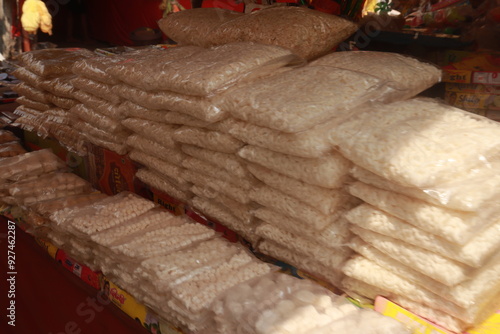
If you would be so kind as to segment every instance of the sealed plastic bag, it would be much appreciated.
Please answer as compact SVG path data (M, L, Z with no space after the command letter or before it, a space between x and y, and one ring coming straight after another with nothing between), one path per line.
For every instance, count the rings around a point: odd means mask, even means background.
M130 101L124 101L119 107L122 111L124 118L134 118L145 119L150 121L159 122L165 122L165 115L168 113L165 111L153 110L145 108ZM166 122L169 123L171 122Z
M133 118L128 118L122 121L123 126L124 126L136 134L145 138L156 142L166 147L171 148L175 148L176 144L172 137L174 133L178 126L165 124L160 123L141 119Z
M40 102L32 100L24 96L21 96L16 99L16 102L22 105L32 109L39 110L37 111L43 112L51 108L52 106L51 104L45 103Z
M474 267L481 267L500 246L500 221L497 221L476 235L468 242L462 245L456 244L407 223L406 222L377 209L365 203L351 210L346 214L346 218L352 223L361 227L383 235L393 237L403 241L468 265Z
M61 160L49 149L45 149L27 153L12 158L0 160L0 179L14 181L21 180L31 176L35 176L51 172L65 168L65 163Z
M70 113L76 115L84 121L98 128L110 133L117 135L126 135L126 131L120 122L102 114L101 114L96 110L89 108L83 104L78 104L71 108Z
M187 182L182 176L183 168L175 165L142 152L137 150L132 150L129 155L131 160L133 160L147 167L151 170L175 180L179 184L187 184Z
M406 196L419 199L432 204L456 210L467 211L477 211L487 201L497 194L500 184L500 162L492 162L484 166L470 170L467 175L463 174L463 179L453 180L422 189L411 187L403 186L385 179L369 171L358 166L353 167L351 174L357 179L365 183L378 188L402 194Z
M208 34L220 25L233 19L242 16L243 14L235 11L218 8L195 8L174 13L159 20L158 24L163 33L176 42L183 45L189 45L206 46Z
M384 178L401 185L425 189L447 182L465 180L469 177L471 168L488 167L489 160L498 156L500 149L500 124L490 120L441 103L436 100L420 98L370 108L353 116L330 132L330 140L344 156L358 165Z
M46 92L39 89L33 87L23 82L11 87L13 88L11 89L13 90L21 96L24 96L31 100L46 104L50 102L48 98L49 94Z
M232 136L216 131L211 131L199 128L183 126L175 131L173 135L174 140L181 143L194 145L218 152L227 153L236 153L244 144Z
M113 93L111 89L112 86L97 81L93 81L89 79L82 77L77 77L71 80L71 84L75 87L89 94L92 94L113 104L118 104L121 102L121 98Z
M118 106L116 106L107 101L97 97L93 95L80 90L77 90L74 95L74 97L88 108L98 111L99 113L109 117L115 120L120 120L126 117L125 113L124 113L123 109Z
M447 209L429 204L425 202L392 192L379 189L359 182L356 182L349 186L350 193L377 208L401 219L417 227L457 244L463 244L495 222L499 214L500 206L497 200L492 201L481 210L477 212L466 212Z
M137 178L146 184L163 192L181 201L186 202L193 196L189 191L180 190L174 181L170 180L165 176L163 176L153 171L147 169L141 168L136 174Z
M298 55L307 59L311 59L327 53L357 30L357 25L341 17L302 7L292 7L281 6L254 12L224 23L207 35L208 42L212 45L216 45L239 41L250 41L263 44L277 45L289 49Z
M329 66L362 72L389 82L389 85L393 85L399 95L396 99L403 100L415 96L426 89L439 82L441 78L441 70L436 66L422 62L410 57L396 53L364 51L353 51L351 52L335 52L322 57L310 63L310 66Z
M56 77L67 74L70 74L73 63L82 59L89 58L95 55L94 53L86 49L42 49L23 53L20 57L21 63L30 71L44 78L51 77Z
M240 84L221 96L221 108L230 112L233 117L264 127L291 133L307 130L326 121L337 119L341 120L347 118L359 106L369 101L384 100L389 90L384 87L385 82L375 77L353 71L325 66L306 66L252 82Z
M304 182L309 184L332 189L341 187L346 179L351 163L339 154L334 152L317 159L309 159L287 155L255 146L247 145L238 152L238 155L244 159L290 177Z
M11 132L7 130L0 130L0 144L8 143L10 142L19 141L19 138L17 137Z
M228 117L228 113L212 103L209 99L193 96L189 96L167 91L154 91L148 92L124 84L120 84L113 87L113 91L124 99L127 99L145 108L156 110L160 110L173 111L186 114L201 120L212 123Z
M255 125L250 123L234 120L229 130L230 134L242 141L249 144L269 149L281 153L307 158L317 158L323 156L333 149L326 136L332 127L332 122L327 122L314 127L309 130L295 133L286 133L268 128Z
M70 151L75 153L81 156L85 156L87 153L87 147L86 147L83 134L73 128L63 124L52 123L49 130L51 136L57 140Z
M80 103L77 100L61 97L54 95L48 95L47 98L48 101L53 104L60 108L66 109L70 109L74 107Z
M40 84L41 84L43 79L39 76L23 67L19 67L14 71L11 74L18 79L28 84L29 85L38 89L41 89Z
M102 129L96 127L79 119L72 121L72 127L84 134L86 138L94 138L108 142L118 144L123 147L128 137L126 133L120 134L116 134L110 133Z
M182 165L183 160L188 156L178 149L174 148L170 148L163 146L156 142L148 139L144 137L137 135L132 135L127 138L126 143L132 149L140 151L146 154L150 155L179 166Z
M188 145L184 144L181 148L183 152L195 158L208 162L233 174L240 177L249 177L249 173L246 167L247 164L240 158L233 154L220 152L206 149L196 146L192 145Z
M72 74L68 75L62 76L51 79L45 80L40 83L40 88L45 90L54 95L61 97L72 99L75 91L75 88L71 82L71 80L75 78L75 75Z
M18 142L11 142L13 143L8 143L0 144L0 159L5 158L16 156L27 152L26 151Z
M148 72L149 66L142 65L146 67L137 78L132 77L122 70L120 74L122 81L146 90L156 90L171 91L180 94L198 96L207 96L219 90L227 87L244 78L266 75L297 60L290 51L276 46L259 44L247 42L242 42L222 45L207 49L201 49L186 55L184 50L195 47L183 47L166 50L165 55L179 53L179 57L168 63L168 67L162 60L161 69L154 71L154 81L144 71ZM123 63L124 67L134 63ZM155 63L155 68L159 66Z
M71 68L72 72L80 76L82 76L92 80L101 82L107 84L117 84L120 82L116 79L115 79L110 75L105 72L111 66L115 64L124 60L124 58L120 56L115 55L109 56L96 56L75 61Z

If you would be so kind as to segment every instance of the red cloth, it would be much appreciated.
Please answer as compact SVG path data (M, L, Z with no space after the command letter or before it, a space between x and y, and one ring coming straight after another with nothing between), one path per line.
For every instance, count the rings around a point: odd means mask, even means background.
M147 334L148 331L112 304L101 303L102 299L97 298L98 291L85 284L73 274L65 269L53 259L37 244L33 238L17 228L15 236L15 268L17 273L15 279L15 299L16 327L8 326L7 310L9 303L7 287L5 283L8 277L7 254L7 222L5 218L0 216L0 281L0 296L2 315L0 325L0 333L11 334L32 334L36 333L45 334L107 334L111 333L130 334Z

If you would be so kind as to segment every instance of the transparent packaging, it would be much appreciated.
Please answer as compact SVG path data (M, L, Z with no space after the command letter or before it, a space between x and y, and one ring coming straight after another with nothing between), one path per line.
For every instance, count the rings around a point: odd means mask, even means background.
M304 182L310 184L331 189L338 188L345 182L351 163L339 154L335 152L316 159L311 159L296 157L275 152L255 146L247 145L238 152L239 156L250 162L255 163L287 176Z
M71 114L77 115L81 119L97 128L112 134L125 135L126 133L124 128L120 122L102 114L93 109L89 108L83 104L78 104L70 110Z
M75 91L75 88L72 83L71 80L75 78L75 75L69 74L70 75L59 76L52 79L44 80L39 84L40 89L42 89L54 95L65 98L72 99Z
M40 85L43 79L41 77L25 68L26 67L18 67L16 70L11 73L12 75L21 81L22 81L33 87L40 89L42 88L38 85Z
M125 118L125 114L123 112L122 108L114 105L109 102L98 97L80 90L77 90L74 95L75 100L76 99L86 106L87 108L95 110L101 114L106 116L115 120L121 120Z
M140 180L146 184L163 192L183 202L189 201L193 197L190 191L183 190L179 189L178 185L172 180L153 171L146 169L142 168L137 171L136 177Z
M0 144L8 143L16 141L19 141L19 138L14 135L11 131L5 130L0 129Z
M31 100L45 104L50 103L49 98L49 94L46 92L42 90L33 87L23 82L16 85L12 86L12 90L19 94L20 96L24 96Z
M148 109L134 103L130 101L124 101L120 106L121 109L124 116L123 118L134 118L143 119L156 122L165 122L165 116L167 113L167 111L161 111ZM171 122L166 122L169 123Z
M26 150L17 142L12 142L10 143L6 143L0 144L0 159L12 157L25 153L26 153Z
M171 148L163 146L156 142L146 138L135 134L128 137L126 141L127 146L134 150L140 151L151 156L157 157L157 158L178 166L181 166L183 161L187 156L182 151L177 148Z
M23 53L19 58L22 65L32 72L44 78L53 77L58 77L66 74L70 74L72 65L77 61L94 56L94 53L86 49L42 49Z
M160 144L168 148L175 148L176 144L172 137L174 133L178 126L165 124L160 123L141 119L133 118L128 118L122 121L123 125L134 133L147 139L151 140Z
M65 168L65 163L61 160L49 149L42 149L44 150L35 151L19 155L8 159L4 159L0 161L0 179L7 181L17 181L22 180L30 176L34 176L61 170Z
M58 107L64 109L70 109L74 107L80 103L76 100L71 98L70 99L49 94L48 96L47 94L47 100Z
M183 177L183 168L175 165L142 152L137 150L132 150L129 155L130 159L137 162L145 166L149 169L176 181L180 185L187 185L187 181Z
M183 126L174 132L173 137L174 140L182 143L194 145L218 152L229 153L236 153L244 144L232 136L216 131L211 131L199 128Z
M48 103L44 103L36 101L30 99L25 96L21 96L16 99L17 104L18 103L26 107L37 110L38 111L43 112L51 108L53 106L52 105Z
M71 84L76 88L90 94L94 95L115 105L120 103L122 99L117 95L113 93L111 89L112 85L110 85L96 81L91 80L84 77L77 77L71 80Z

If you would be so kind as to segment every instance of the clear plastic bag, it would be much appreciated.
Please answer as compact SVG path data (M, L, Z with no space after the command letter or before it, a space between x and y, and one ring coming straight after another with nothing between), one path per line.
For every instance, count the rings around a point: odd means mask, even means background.
M334 123L336 119L340 121L349 117L360 106L370 101L383 100L391 89L385 88L385 82L375 77L358 72L324 66L306 66L245 84L240 84L221 96L220 107L229 112L234 117L256 125L282 131L288 133L294 133L306 130L328 121Z
M23 82L16 85L12 86L12 90L19 94L20 96L24 96L31 100L45 104L50 103L49 98L49 94L46 92L39 89L33 87Z
M126 136L127 132L119 121L110 118L100 113L93 109L89 108L83 104L76 104L70 111L71 114L76 115L84 121L94 126L95 127L112 134Z
M262 205L273 209L287 216L300 221L307 227L312 228L319 231L339 218L337 215L325 215L305 203L268 186L264 185L253 189L250 192L250 199Z
M462 245L455 244L440 237L420 229L397 218L375 208L365 203L351 210L346 214L346 218L353 224L383 235L393 237L411 244L460 262L476 268L481 267L493 254L500 246L500 222L498 220L475 236L468 242Z
M342 188L338 189L330 189L309 184L273 171L267 168L253 164L248 164L247 168L255 177L267 185L284 193L314 208L324 215L332 214L339 210L348 200L349 195Z
M170 111L165 113L164 117L164 121L168 123L173 124L183 125L202 128L207 127L210 123L199 119L189 115L183 113L172 111Z
M183 113L196 118L200 120L212 123L216 122L228 117L228 113L212 102L210 99L184 95L168 91L153 91L149 92L123 84L119 84L112 87L115 93L123 98L131 101L143 107L150 109L172 111Z
M429 204L423 201L388 191L382 190L359 182L355 182L349 186L349 191L352 195L357 197L375 207L417 227L448 240L448 241L462 245L469 241L473 237L495 222L496 222L499 215L500 206L497 200L491 201L478 212L466 212L447 209Z
M54 95L49 95L51 94L47 95L47 100L58 107L64 109L68 109L68 110L74 107L80 103L77 100L61 97Z
M268 240L262 240L258 245L258 251L274 258L295 266L300 269L315 277L331 284L336 287L340 286L340 282L344 276L340 270L341 269L334 269L327 267L314 259L310 257L306 257L292 250L287 247Z
M304 182L309 184L332 189L341 187L347 177L350 166L350 162L339 154L335 152L316 159L310 159L297 157L283 154L255 146L247 145L238 152L239 156L253 163L255 163L287 176Z
M39 85L40 88L47 91L52 94L57 96L66 98L73 99L73 95L75 91L75 88L71 82L71 80L75 78L75 75L72 74L68 75L57 77L47 80L43 80Z
M102 200L107 197L106 195L98 192L94 192L92 193L80 194L72 196L61 198L44 201L40 202L30 205L30 209L43 217L49 218L51 214L57 211L65 209L78 208L93 204L94 202Z
M250 123L234 120L229 130L229 133L245 143L265 148L285 154L307 158L318 158L325 155L332 150L332 146L328 141L327 135L333 125L330 123L336 123L337 121L321 124L305 131L294 133L286 133L268 128L255 125Z
M203 50L202 48L191 46L179 47L163 49L145 49L140 53L130 54L122 61L116 63L106 69L106 73L110 74L113 78L132 86L145 90L168 90L169 84L165 75L169 70L172 64L180 60L188 58L192 55ZM182 75L180 72L176 75Z
M126 143L130 148L134 149L168 162L175 165L181 166L183 161L187 156L180 150L176 148L171 148L163 146L156 142L146 138L139 135L133 135L127 137Z
M330 132L330 140L344 156L358 165L390 181L400 185L424 189L448 182L469 179L471 169L488 166L489 160L493 158L497 159L500 149L500 127L498 123L430 99L419 98L370 108L353 116Z
M233 154L228 153L224 153L206 149L201 148L197 146L189 145L182 145L181 147L182 151L190 156L210 163L220 168L224 169L235 176L248 178L250 176L248 171L246 168L246 163L242 159L238 157Z
M26 153L26 150L17 142L13 142L11 143L6 143L0 144L0 159L12 157L25 153Z
M114 56L96 56L89 58L84 59L74 62L71 68L72 72L80 76L107 84L118 84L119 80L115 79L110 75L105 72L111 66L115 65L115 64L124 60L124 58L120 56L112 55Z
M44 175L34 180L17 182L9 186L9 193L14 199L18 203L22 205L29 205L38 202L56 198L65 197L71 195L86 193L90 192L91 188L89 183L77 176L71 173L53 173Z
M45 149L37 151L31 152L7 159L0 160L0 180L18 181L26 178L30 176L35 176L60 170L65 169L65 163L61 160L49 149Z
M344 262L349 258L352 253L352 250L346 247L341 247L334 249L329 249L318 244L314 241L292 233L288 231L265 223L258 226L255 233L264 239L277 243L277 244L288 248L299 256L308 257L329 268L335 270L340 270L342 267Z
M176 144L172 137L174 133L178 126L165 124L160 123L141 119L133 118L128 118L122 121L122 123L124 126L136 134L145 138L156 142L168 148L176 148Z
M357 179L365 183L381 189L391 191L402 194L406 196L419 199L432 204L445 207L451 209L463 211L478 211L484 203L497 194L500 184L500 162L492 162L487 165L482 167L472 169L469 173L468 177L463 175L465 179L461 179L455 180L423 189L403 186L387 180L369 171L358 166L353 167L351 174Z
M84 135L78 131L73 128L63 124L54 123L50 125L49 134L57 140L70 151L75 153L81 156L86 156L87 152L87 148L84 139Z
M11 73L11 75L33 87L38 88L36 89L41 89L40 84L41 84L43 79L39 76L23 67L18 67L16 70Z
M194 145L218 152L229 153L236 153L244 144L232 136L216 131L211 131L199 128L183 126L175 131L173 135L174 140L182 143Z
M146 90L163 90L191 96L207 96L227 87L240 80L251 77L266 75L298 59L288 50L275 46L243 42L222 45L207 49L199 49L192 47L183 47L167 50L165 54L179 53L180 57L174 59L166 66L165 62L161 62L161 69L154 71L154 81L144 75L143 71L149 72L150 65L143 64L143 69L140 77L134 78L122 71L120 72L122 81ZM187 52L186 49L192 49L196 52ZM155 63L154 68L159 67ZM127 66L130 62L122 65Z
M357 25L354 23L335 15L331 15L303 7L293 7L279 6L277 7L257 11L229 21L222 24L207 34L208 44L213 45L225 44L237 41L250 41L263 44L277 45L289 49L303 58L312 59L327 53L357 30Z
M52 105L47 103L43 103L36 101L30 99L24 96L21 96L16 99L16 102L23 106L43 112L53 107L52 106Z
M110 133L102 129L96 127L90 124L79 119L74 119L76 120L72 120L72 125L75 129L84 134L86 139L91 140L88 138L95 138L96 140L100 140L106 142L117 144L121 146L125 146L124 142L127 140L128 136L124 133L120 134L116 134Z
M327 226L320 230L312 229L307 226L304 226L304 223L293 218L290 218L272 209L262 207L253 210L253 215L257 218L267 223L286 231L289 231L296 235L300 235L313 241L326 248L336 248L347 245L352 235L349 228L349 223L342 216Z
M178 184L183 185L187 185L187 181L183 177L183 168L175 165L142 152L137 150L132 150L129 155L131 160L138 162L145 166L149 169L167 177L175 180Z
M354 51L350 52L335 52L322 57L310 63L310 66L328 66L362 72L379 78L394 86L398 94L397 100L403 100L417 95L426 89L439 82L441 78L441 70L437 67L433 65L418 61L417 59L396 53L384 52L362 51Z
M165 122L165 115L168 113L165 111L161 111L148 109L138 105L130 101L125 101L119 106L122 110L122 114L124 115L124 118L134 118L143 119L156 122ZM169 123L171 122L166 122Z
M89 58L96 55L94 53L86 49L42 49L24 53L19 57L21 64L34 73L44 78L51 77L56 77L71 73L71 68L74 63L82 59Z
M191 192L182 190L175 184L175 182L153 171L146 169L142 168L137 171L136 176L137 178L146 184L163 192L183 202L189 201L192 197Z
M411 266L415 270L447 286L452 286L463 282L471 277L473 271L471 267L426 250L391 237L386 236L361 228L357 226L353 226L350 230L366 242L372 245L377 249L397 261L407 266Z
M97 81L93 81L84 77L77 77L71 80L71 84L75 87L89 94L94 95L115 105L121 103L121 98L113 93L111 89L112 85L105 84Z
M227 22L243 15L243 14L235 11L218 8L194 8L190 10L177 12L167 16L159 20L158 24L163 33L176 42L183 45L189 45L206 46L207 42L207 38L212 30L213 30L223 23Z
M105 100L99 98L95 96L79 90L75 92L74 97L87 107L87 108L95 110L104 115L115 120L122 120L125 116L122 109L118 106L112 104Z
M206 161L191 157L187 157L183 162L183 167L209 177L209 179L218 180L231 183L245 190L251 189L255 184L251 178L244 178L236 176L232 173L228 171Z

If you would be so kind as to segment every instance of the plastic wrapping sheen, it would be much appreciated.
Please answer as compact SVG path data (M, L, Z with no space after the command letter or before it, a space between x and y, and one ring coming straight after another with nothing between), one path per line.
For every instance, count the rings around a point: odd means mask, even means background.
M476 235L494 223L497 219L499 215L500 206L497 200L492 201L481 210L477 212L467 212L447 209L429 204L425 202L392 192L379 189L359 182L356 182L349 186L350 193L373 206L426 231L441 237L451 242L463 245Z
M218 8L194 8L190 10L172 13L176 15L169 15L159 20L158 24L161 30L171 39L182 45L190 45L205 46L207 42L207 35L221 24L243 15L243 14L235 11Z
M65 98L72 99L76 88L72 85L71 80L75 78L76 75L70 74L42 81L39 85L41 89L43 89L54 95Z
M98 112L115 120L121 120L126 117L125 113L124 113L122 108L114 105L109 102L98 97L80 90L77 90L73 96L82 103L88 108L96 110Z
M286 132L291 133L307 130L324 122L336 119L340 121L347 118L361 105L371 101L381 100L385 101L386 96L392 89L385 88L385 82L375 77L353 71L323 66L306 66L269 77L239 85L222 96L221 108L230 112L232 116L256 125Z
M77 77L71 81L74 87L83 91L89 94L92 94L113 104L118 104L121 102L121 98L117 95L112 92L111 87L113 86L96 81L95 81L82 77Z
M156 122L165 122L165 115L168 113L165 111L161 111L148 109L138 105L130 101L125 101L119 106L125 118L134 118L143 119ZM169 123L171 122L166 122Z
M151 170L155 171L160 174L168 177L175 180L180 185L189 183L182 177L183 168L162 160L137 150L132 150L129 155L131 160L138 162L147 167Z
M339 154L334 152L317 159L310 159L292 156L283 154L255 146L247 145L238 152L238 155L248 161L262 166L287 176L304 182L309 184L332 189L341 187L346 179L351 163Z
M136 134L145 138L153 141L159 143L159 144L168 148L175 148L176 144L172 137L174 133L178 126L165 124L141 119L133 118L128 118L122 121L122 123L124 126Z
M56 77L67 74L70 74L73 63L79 60L91 57L95 55L94 53L86 49L69 50L63 49L44 49L40 50L37 50L24 53L19 58L22 65L32 72L42 77Z
M442 238L425 231L397 218L375 208L365 203L347 212L346 218L353 224L380 234L396 238L400 240L425 249L476 268L483 266L485 262L489 259L500 246L500 221L498 220L490 226L475 236L468 242L462 245L452 243Z
M0 144L0 159L2 158L6 158L16 156L27 152L26 151L18 142L12 142L10 143L6 143Z
M210 99L184 95L167 91L153 91L149 92L141 90L125 84L114 85L112 90L124 99L129 100L145 108L156 110L164 110L173 111L186 114L201 120L212 123L216 122L228 117L228 113L223 110L218 106L213 103Z
M182 151L176 148L169 148L162 145L156 142L146 138L135 134L128 137L126 141L127 146L135 150L137 150L149 155L168 162L172 164L180 166L185 158L188 157Z
M42 88L39 86L43 79L39 76L23 67L20 67L11 73L14 76L18 79L28 84L33 87L40 89Z
M441 78L441 70L437 67L433 65L421 62L416 59L396 53L363 51L355 51L351 52L335 52L322 57L312 62L309 66L329 66L362 72L389 82L389 85L393 85L399 95L396 99L403 100L415 96L426 89L439 82Z
M209 45L217 45L240 41L250 41L263 44L277 45L289 49L298 55L307 59L311 59L327 53L357 30L357 25L340 17L301 7L288 7L281 6L277 7L261 10L224 22L212 31L201 32L202 35L206 34L206 40ZM175 16L164 20L174 20Z
M482 117L444 104L432 99L420 98L372 107L356 114L330 132L330 140L344 156L358 165L382 177L400 185L425 189L431 189L443 183L465 181L471 177L471 169L484 167L488 167L490 160L498 159L500 148L500 124Z
M83 104L78 104L69 111L73 114L76 115L84 121L92 125L97 128L101 129L104 131L117 135L126 135L126 131L120 122L102 114L101 114L94 109L92 109Z
M20 95L28 98L31 100L46 104L50 102L48 98L48 94L44 91L33 87L23 82L16 85L12 86L12 90L13 90Z
M43 112L53 107L52 106L52 105L48 103L44 103L36 101L30 99L25 96L21 96L16 99L16 102L20 104L29 108L34 109L38 111Z
M227 134L216 131L211 131L199 128L183 126L175 131L173 135L173 140L186 144L190 144L205 148L209 150L225 153L236 153L244 144L232 136Z
M19 141L19 138L17 137L11 132L7 130L1 130L0 128L0 144L8 143L11 142L15 141Z
M153 171L142 168L135 174L137 178L146 184L163 192L183 202L189 201L192 197L191 193L187 191L179 190L179 186L176 186L174 182L169 181L169 179Z

